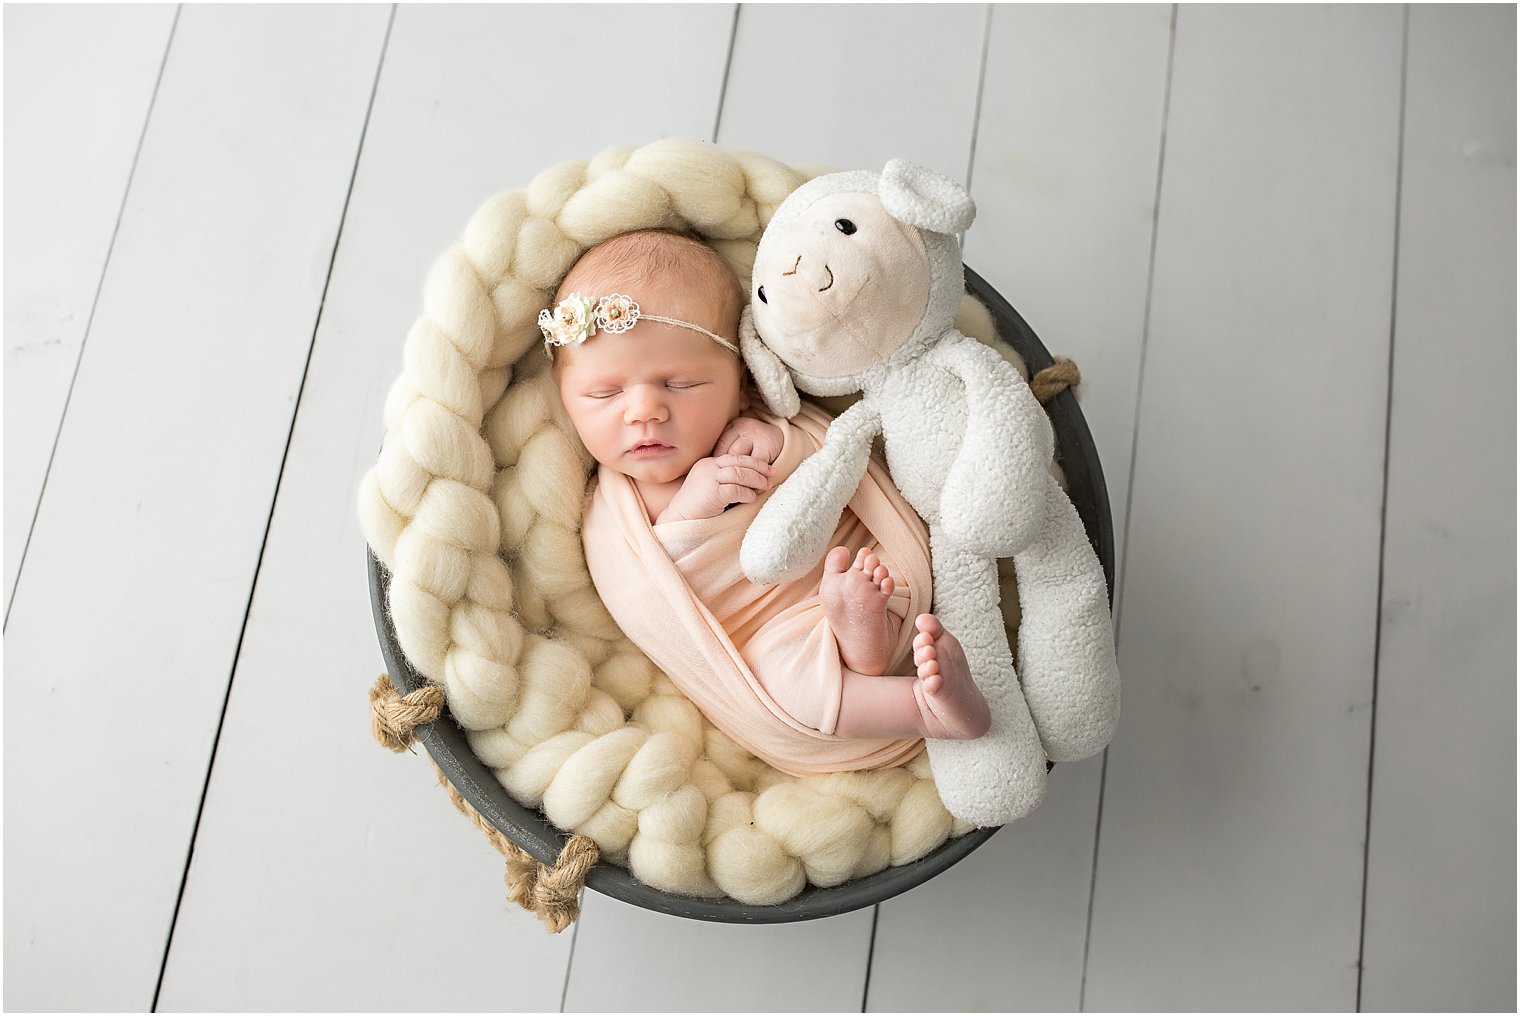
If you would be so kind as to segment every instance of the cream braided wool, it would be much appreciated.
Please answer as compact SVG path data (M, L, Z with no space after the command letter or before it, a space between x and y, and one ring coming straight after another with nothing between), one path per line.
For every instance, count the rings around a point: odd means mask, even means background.
M893 770L794 779L761 762L720 733L623 635L594 593L578 536L590 461L565 416L547 371L536 317L580 253L612 235L647 227L690 228L725 256L747 290L757 240L778 204L810 175L760 156L684 141L664 141L550 167L526 188L488 200L469 221L461 241L436 259L425 281L423 311L406 338L403 370L386 399L384 448L360 489L360 514L367 541L391 574L388 608L402 649L416 670L443 688L451 714L515 800L541 809L559 828L592 837L606 857L660 890L764 904L787 900L809 883L825 887L916 859L970 827L954 821L940 803L924 757ZM987 338L991 321L978 305L964 331ZM1011 625L1017 621L1010 569L1000 568Z

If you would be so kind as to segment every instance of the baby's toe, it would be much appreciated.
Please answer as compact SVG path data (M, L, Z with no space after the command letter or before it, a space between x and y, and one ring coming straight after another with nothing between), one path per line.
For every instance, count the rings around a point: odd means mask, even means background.
M843 572L849 567L849 555L846 547L840 546L832 549L825 558L825 569L829 572Z
M879 585L881 590L885 595L890 596L895 589L895 581L888 575L881 579Z

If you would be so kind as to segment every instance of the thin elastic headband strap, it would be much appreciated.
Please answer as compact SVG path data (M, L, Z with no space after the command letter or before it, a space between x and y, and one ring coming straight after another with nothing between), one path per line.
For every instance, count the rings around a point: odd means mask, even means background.
M684 328L703 334L736 354L740 354L740 348L729 340L695 324L667 317L649 314L641 314L639 320L651 321Z

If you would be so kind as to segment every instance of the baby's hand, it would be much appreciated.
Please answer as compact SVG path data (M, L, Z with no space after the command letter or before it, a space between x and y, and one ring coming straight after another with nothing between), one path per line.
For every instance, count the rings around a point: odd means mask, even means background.
M781 453L784 437L780 428L749 417L741 417L732 420L719 438L714 448L714 457L728 454L747 455L772 464Z
M769 463L748 455L728 454L701 459L693 465L681 488L655 523L712 518L721 514L730 504L754 502L762 491L768 490L773 469Z

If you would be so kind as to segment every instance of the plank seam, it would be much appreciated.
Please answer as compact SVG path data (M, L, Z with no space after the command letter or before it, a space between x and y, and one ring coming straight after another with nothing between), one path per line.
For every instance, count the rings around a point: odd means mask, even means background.
M253 575L208 762L200 800L197 808L150 1011L157 1012L168 963L195 853L195 846L203 817L220 742L265 555L308 377L312 358L351 201L396 12L396 4L392 4L369 97L325 278L291 418L287 439L277 474L276 483Z
M966 177L966 189L971 191L976 158L986 77L992 32L993 4L987 4L984 22L984 32L978 80L974 103L972 127Z
M566 1008L576 948L581 921L577 920L572 927L572 935L564 975L559 1010L560 1014L566 1012ZM583 894L587 891L583 889Z
M1114 602L1113 622L1116 650L1120 639L1124 585L1129 573L1126 566L1130 542L1144 377L1154 296L1156 256L1167 145L1179 6L1173 3L1168 32L1168 53L1164 80L1152 227L1147 272L1147 288L1137 369L1136 394L1127 487L1125 501L1124 537ZM1086 990L1094 919L1104 799L1106 790L1108 751L1105 747L1101 768L1094 836L1088 908L1079 992L1078 1011L1086 1011Z
M880 904L874 904L872 908L872 921L868 944L867 959L865 971L860 1011L864 1013L869 1011L868 1004L875 948L880 911Z
M21 583L31 539L35 529L79 373L107 274L109 270L124 214L130 196L146 134L153 114L183 5L177 5L164 46L163 54L147 108L113 228L78 351L41 484L32 511L32 516L5 609L5 616L0 632L8 625L9 616Z
M1397 323L1401 213L1405 155L1410 12L1407 6L1403 9L1403 21L1397 162L1395 180L1390 302L1382 493L1379 522L1379 562L1376 597L1366 794L1366 812L1364 829L1362 887L1358 937L1358 951L1355 1011L1361 1012L1363 988L1373 796L1379 676L1383 638L1383 613L1387 542L1387 517L1392 428L1392 411Z
M712 135L712 140L715 145L718 141L723 113L726 103L727 90L735 52L739 21L742 4L735 3L733 9L729 40L723 75L720 85L718 104Z

